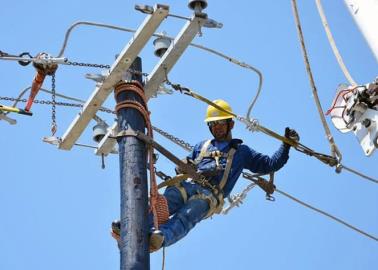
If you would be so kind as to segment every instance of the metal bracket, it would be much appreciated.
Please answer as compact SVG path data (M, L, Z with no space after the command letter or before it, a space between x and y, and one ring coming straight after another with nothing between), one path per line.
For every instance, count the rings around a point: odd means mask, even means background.
M146 79L146 83L144 88L147 100L148 99L154 96L158 90L160 85L165 81L167 75L189 45L197 34L200 32L200 28L207 22L207 15L203 14L199 15L193 15L190 21L187 22L177 36L171 43L171 44L165 53L156 65L153 70L150 74Z
M161 85L166 78L166 74L169 72L199 31L199 27L201 27L207 20L206 16L201 17L194 15L192 19L185 24L185 25L167 50L167 51L157 64L149 76L147 77L145 86L144 88L146 96L148 99L156 95L159 90ZM117 131L117 127L113 125L112 127L104 137L99 143L98 148L95 152L96 155L108 155L111 151L116 143L116 139L112 138Z
M109 74L101 84L97 86L91 96L85 104L81 112L76 117L62 138L59 149L70 150L82 133L90 121L109 95L113 87L118 81L122 79L122 75L131 65L140 52L153 34L161 23L168 15L169 11L169 7L164 5L156 5L152 14L148 15L124 49L122 51L112 66Z
M372 155L374 151L378 146L378 111L371 109L367 109L361 116L359 121L354 125L352 129L358 140L366 156Z
M140 133L138 131L132 130L123 130L119 132L114 138L121 138L130 136L133 137L138 137Z

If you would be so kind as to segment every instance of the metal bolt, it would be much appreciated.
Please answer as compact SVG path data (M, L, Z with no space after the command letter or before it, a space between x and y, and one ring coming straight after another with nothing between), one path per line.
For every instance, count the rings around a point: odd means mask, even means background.
M367 118L363 120L362 123L365 127L366 128L368 128L371 124L371 120Z

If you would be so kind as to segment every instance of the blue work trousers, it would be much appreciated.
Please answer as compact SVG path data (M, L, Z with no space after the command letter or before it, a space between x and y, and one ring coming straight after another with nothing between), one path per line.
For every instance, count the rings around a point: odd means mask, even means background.
M208 196L212 195L210 191L194 183L188 182L182 182L181 184L187 194L187 201L185 202L179 189L174 186L169 187L165 190L164 195L167 199L170 216L171 216L167 223L160 225L159 230L164 234L164 241L163 245L166 246L172 245L182 238L199 222L206 216L210 208L208 200L194 197L195 195L202 194Z

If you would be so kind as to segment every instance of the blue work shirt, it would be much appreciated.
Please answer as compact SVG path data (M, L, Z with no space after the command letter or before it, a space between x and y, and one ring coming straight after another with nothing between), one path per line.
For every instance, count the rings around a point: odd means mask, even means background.
M286 163L289 157L289 152L290 146L283 143L280 147L271 157L260 153L256 151L244 144L239 144L233 158L232 166L226 184L223 189L224 197L227 197L230 193L235 185L243 169L247 169L254 173L268 174L268 173L276 171L283 167ZM219 151L227 154L230 149L232 142L239 141L241 142L241 140L234 139L230 141L218 141L213 139L207 149L207 152ZM215 159L211 157L204 157L197 165L198 172L206 173L214 171L217 168ZM203 144L207 141L202 141L194 147L193 151L188 157L189 159L194 160L200 155ZM218 185L222 179L224 170L222 170L218 175L209 177L210 183ZM224 169L226 165L227 157L222 157L218 160L220 165Z

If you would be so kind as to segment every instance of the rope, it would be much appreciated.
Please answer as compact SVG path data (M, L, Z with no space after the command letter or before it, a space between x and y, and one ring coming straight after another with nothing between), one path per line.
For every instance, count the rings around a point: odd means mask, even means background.
M243 68L249 69L257 74L259 79L259 82L256 94L248 109L245 117L249 120L252 109L257 101L258 98L261 92L263 81L263 76L261 71L254 67L248 64L226 55L213 49L195 43L191 43L188 45L202 50L203 50L220 57L226 60ZM68 42L69 37L71 33L74 28L80 25L85 25L94 26L112 29L131 33L135 33L137 30L116 26L102 23L98 23L85 21L80 21L71 25L66 32L64 39L63 44L59 53L58 58L63 56L65 50ZM175 38L160 34L153 34L154 37L162 37L170 39L172 42Z
M281 195L285 196L290 199L302 205L319 213L327 217L332 219L337 222L361 234L367 237L376 241L378 241L378 238L361 230L334 216L324 211L314 207L294 197L283 191L276 189L276 192L280 193Z
M296 0L292 0L292 6L296 24L297 29L300 42L303 55L307 73L308 75L312 90L312 91L321 121L331 148L331 152L332 156L337 158L338 161L341 161L342 157L341 153L336 145L325 118L323 112L320 101L318 96L317 91L312 73L308 57L305 45L300 21L297 7Z
M317 7L320 16L329 42L333 52L340 67L344 75L348 81L352 86L356 86L357 84L353 79L350 74L346 66L345 65L337 47L334 39L329 27L322 5L320 0L315 0Z
M153 221L155 229L158 229L160 225L164 223L168 220L169 216L168 205L166 198L158 193L158 189L156 181L154 163L154 155L152 145L147 145L148 151L149 167L150 175L150 209L153 215ZM135 92L144 102L143 106L140 102L134 100L130 100L117 103L116 108L115 107L117 113L122 109L127 108L131 108L136 110L141 113L145 121L147 129L147 135L153 139L153 134L152 127L149 116L146 99L143 90L143 86L138 82L134 81L129 83L122 82L116 85L114 92L116 99L120 93L125 92Z

